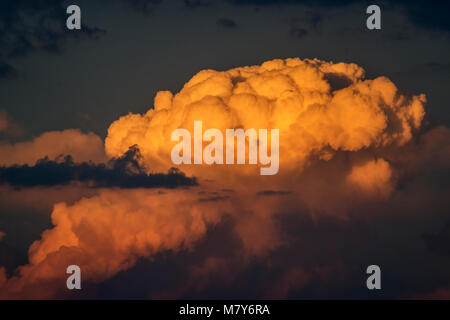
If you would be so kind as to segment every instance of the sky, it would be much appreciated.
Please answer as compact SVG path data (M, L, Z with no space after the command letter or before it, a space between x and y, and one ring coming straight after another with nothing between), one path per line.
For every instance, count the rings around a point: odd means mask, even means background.
M72 2L52 0L20 1L0 3L0 298L126 298L149 299L174 298L278 298L383 299L450 298L450 204L449 199L450 127L450 28L446 1L381 1L381 30L368 30L366 25L368 1L224 0L102 0L73 2L81 8L82 30L66 29L66 8ZM194 121L202 120L204 127L224 131L229 128L279 129L279 171L273 176L260 176L259 165L175 165L171 159L171 132L180 127L192 132ZM66 266L73 264L81 266L83 290L66 289ZM368 290L366 268L373 263L381 267L382 290Z

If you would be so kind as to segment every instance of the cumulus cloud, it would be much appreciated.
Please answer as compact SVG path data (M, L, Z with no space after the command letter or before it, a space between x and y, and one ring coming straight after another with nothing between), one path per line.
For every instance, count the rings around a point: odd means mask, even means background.
M217 224L220 220L220 211L226 210L226 206L219 207L203 202L197 202L190 191L182 190L175 190L168 193L146 190L128 190L124 191L104 190L97 196L81 200L71 207L63 203L56 204L52 216L52 221L55 227L44 232L41 240L35 242L30 248L30 264L19 268L17 277L10 278L0 289L0 296L14 297L16 295L23 297L51 297L58 293L64 293L61 284L64 280L67 263L79 265L83 271L84 282L97 282L105 280L120 271L125 270L134 265L138 257L149 257L158 252L170 250L189 250L197 240L203 236L209 225Z
M105 162L107 159L105 153L102 139L93 133L89 133L85 134L78 130L72 129L67 130L46 132L30 141L19 142L17 143L0 142L0 165L6 166L16 164L25 165L23 164L33 165L40 159L47 157L52 160L61 155L71 155L75 162L85 162L89 161L98 162Z
M12 278L3 277L0 293L2 297L47 297L64 296L65 268L72 263L82 267L85 281L95 283L104 281L134 266L139 258L153 258L157 253L191 250L212 226L218 225L226 216L232 221L229 227L239 243L236 261L248 265L250 257L265 257L292 245L292 240L281 227L280 215L298 217L307 213L312 222L330 216L337 221L347 221L356 214L367 215L374 204L389 202L401 182L428 164L448 166L449 142L448 128L438 127L423 133L421 129L424 115L425 95L403 95L388 78L365 79L363 69L355 64L325 62L320 60L278 59L255 66L237 68L226 71L203 70L188 81L180 92L159 91L155 98L154 106L144 114L129 114L111 123L105 143L106 156L120 159L134 144L141 152L136 164L147 172L165 172L174 166L170 154L175 142L171 141L171 132L181 127L192 131L194 120L202 120L204 129L253 128L280 129L280 172L273 176L260 176L257 166L181 165L177 167L189 176L198 177L199 185L188 189L101 189L95 194L70 204L62 202L55 205L52 214L53 227L42 234L42 239L33 243L29 251L29 264L19 268ZM62 153L91 159L107 157L99 150L103 145L97 136L71 131L49 134L28 142L27 147L39 146L39 155L56 156ZM303 266L304 258L300 257L297 265L289 266L282 275L272 277L279 283L268 288L279 298L309 283L313 277L327 274L327 266ZM211 272L221 272L222 257L210 257L192 271L195 279ZM10 145L10 149L27 155L25 164L38 152L25 154L29 148ZM78 138L83 143L67 146L60 143L65 136ZM346 250L348 243L337 245L335 252L330 249L331 260ZM294 242L310 253L307 231L303 230L306 243ZM58 146L58 151L48 155L49 143ZM193 281L187 281L185 286L193 286ZM339 222L343 235L347 231ZM325 226L324 233L330 233L330 229ZM50 143L37 142L39 138ZM339 261L332 264L341 267Z
M420 127L424 114L425 95L403 95L390 80L384 77L368 80L364 79L364 69L354 64L325 62L320 60L278 59L255 66L237 68L226 71L203 70L188 81L180 92L174 95L168 91L161 91L155 96L154 107L145 114L129 114L112 123L105 142L106 153L110 156L118 156L125 152L130 145L136 144L142 152L144 163L160 170L166 170L173 165L169 154L175 143L170 140L172 130L184 127L192 132L194 120L202 120L204 129L217 128L223 131L227 128L263 128L280 130L279 146L280 170L276 176L265 178L257 176L255 168L246 165L225 167L202 165L179 167L188 174L233 183L237 181L259 184L263 181L283 190L287 182L297 178L312 161L330 161L339 151L356 152L370 148L381 149L389 146L400 147L409 142ZM386 179L374 175L373 179Z

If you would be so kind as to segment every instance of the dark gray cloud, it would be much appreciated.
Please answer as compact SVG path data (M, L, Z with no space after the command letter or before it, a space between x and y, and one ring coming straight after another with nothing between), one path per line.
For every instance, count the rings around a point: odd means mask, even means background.
M345 223L332 218L313 221L309 216L299 213L284 218L277 221L290 243L263 256L253 256L249 259L242 256L242 243L233 230L238 222L227 216L221 223L208 231L205 237L196 244L195 250L160 254L154 259L140 259L136 266L98 285L96 293L100 298L131 298L136 297L198 299L267 299L288 298L292 299L305 298L369 298L391 297L394 289L386 285L387 292L371 292L365 288L365 264L374 250L373 242L377 239L367 225L359 223ZM345 260L351 267L351 271L344 270L340 265ZM365 257L357 256L365 250L369 251ZM345 277L346 281L344 286L341 280Z
M66 41L71 38L78 39L96 39L106 32L98 27L92 27L82 24L82 30L72 31L67 30L66 23L67 15L63 0L44 0L34 1L18 0L16 1L0 1L0 61L4 60L0 65L0 77L5 76L12 75L14 71L7 60L23 56L35 51L41 50L56 53L63 51Z
M390 9L393 7L398 7L406 12L411 22L418 27L430 30L439 31L450 32L450 19L448 19L448 13L450 10L450 2L442 0L434 1L433 2L422 0L409 1L405 0L382 0L375 3L372 1L345 0L341 1L325 0L316 1L310 0L226 0L231 3L238 5L257 5L261 6L268 5L291 5L296 4L314 7L335 7L356 4L368 5L375 4L379 5L383 12L383 9Z
M292 17L287 20L287 23L289 27L288 35L291 37L299 39L302 38L311 33L320 34L322 27L322 23L324 19L322 15L318 11L308 10L299 16Z
M144 169L139 164L138 160L140 156L139 151L136 147L132 147L121 157L110 160L108 164L80 163L74 163L71 156L61 157L53 161L46 158L37 161L34 166L23 165L21 166L0 167L0 183L10 185L17 188L24 187L65 185L74 182L80 182L94 188L105 187L136 188L154 188L159 187L174 188L180 186L191 186L197 184L196 179L187 177L180 171L174 168L170 170L167 174L157 173L147 174Z
M285 241L282 246L262 256L253 256L249 259L242 256L242 243L233 230L239 221L227 216L221 223L208 231L205 237L196 244L195 250L162 253L153 259L140 259L136 266L98 285L96 293L99 298L131 298L135 297L201 299L276 299L281 298L300 299L389 299L408 296L412 292L428 291L437 285L426 275L421 275L421 280L410 281L409 274L411 259L407 254L416 254L420 261L421 252L400 248L396 242L397 238L385 239L383 234L367 220L344 221L331 217L311 217L300 210L294 213L280 216L275 221L284 237ZM374 263L380 265L382 272L382 282L383 290L367 290L365 283L367 278L366 267ZM414 264L414 268L425 271L440 263L438 259L430 260L424 259L424 265ZM444 285L448 276L443 276Z
M304 18L306 22L313 30L318 31L322 22L323 22L323 17L319 12L315 11L307 11Z
M432 1L432 2L423 0L409 1L403 0L405 1L391 1L392 3L397 4L402 4L406 10L411 21L417 26L432 30L450 32L450 20L448 17L448 12L450 12L450 2L443 0Z
M199 201L202 202L218 202L226 200L230 198L230 196L210 196L212 197L199 198Z
M257 195L264 196L284 195L292 194L291 193L290 191L274 190L265 190L257 193Z

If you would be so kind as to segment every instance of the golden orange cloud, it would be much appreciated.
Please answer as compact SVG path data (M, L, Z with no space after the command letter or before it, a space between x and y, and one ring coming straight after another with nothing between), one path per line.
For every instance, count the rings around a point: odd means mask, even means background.
M283 245L275 219L277 213L307 208L313 215L322 213L345 216L349 207L355 208L374 201L386 201L395 189L402 157L393 156L407 153L421 158L413 144L413 136L419 131L424 115L425 95L405 95L385 76L366 81L363 68L353 64L325 62L320 60L278 59L255 66L237 68L226 71L203 70L197 74L175 95L168 91L161 91L156 95L153 108L142 114L129 114L111 123L105 143L107 157L119 157L133 145L137 145L143 156L140 160L149 171L165 172L174 165L171 160L171 151L176 142L171 141L171 132L178 128L193 129L194 120L201 120L205 129L254 128L280 129L280 172L273 176L260 176L258 168L247 165L180 165L181 170L200 179L200 187L175 190L141 190L102 189L98 194L78 201L71 205L60 203L55 205L52 214L53 228L42 233L42 239L33 243L29 251L29 264L19 268L15 276L8 278L0 269L0 297L40 297L49 298L65 294L65 268L74 263L81 267L86 281L101 282L134 265L137 259L165 251L190 250L212 225L218 224L226 213L236 221L232 228L242 243L243 254L262 255ZM75 130L44 135L25 145L1 146L9 155L0 157L1 163L27 163L44 155L56 156L60 153L78 155L78 160L95 160L104 158L101 139L91 134L85 136ZM292 287L303 286L310 277L301 269L293 268L276 290L281 297ZM444 144L448 154L448 128L433 131L422 148ZM215 259L205 269L219 269Z
M68 265L75 264L81 267L84 281L97 282L107 279L120 271L131 268L139 257L149 257L158 252L170 250L176 251L182 249L189 250L198 239L203 236L209 226L220 222L222 212L227 210L225 204L220 207L199 200L195 196L198 191L174 190L168 192L161 190L102 190L99 195L81 200L71 206L61 203L55 205L52 215L52 222L55 227L44 232L41 240L34 242L29 249L30 264L19 268L18 275L11 278L0 288L0 297L7 297L48 298L65 290L65 271Z
M102 139L96 135L92 133L85 134L78 130L72 129L67 130L46 132L30 141L20 142L13 144L6 142L0 142L0 165L26 164L33 165L38 160L47 157L52 160L61 155L71 155L76 162L90 161L99 162L103 162L107 160L105 153Z

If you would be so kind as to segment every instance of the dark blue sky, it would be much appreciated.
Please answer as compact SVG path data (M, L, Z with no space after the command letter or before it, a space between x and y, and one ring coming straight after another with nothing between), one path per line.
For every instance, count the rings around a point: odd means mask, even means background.
M292 1L244 1L236 1L76 1L82 11L83 31L70 31L65 28L65 3L58 1L40 1L35 10L27 1L20 1L2 15L16 22L12 28L5 24L0 31L0 38L4 40L0 58L4 70L0 79L0 108L5 109L16 122L26 128L23 139L38 135L45 131L78 128L105 136L109 124L120 116L129 112L145 112L152 104L155 93L160 90L178 91L188 79L200 70L208 68L223 70L238 66L258 64L270 59L291 57L310 58L357 63L366 69L368 78L383 75L391 78L404 92L425 93L429 99L428 112L434 121L446 125L450 124L449 100L450 46L448 24L428 6L422 6L423 15L416 16L421 2L393 4L381 1L382 19L382 30L370 31L365 27L367 3L354 1L328 6L332 2ZM47 29L35 22L43 13L47 18ZM22 11L23 19L10 13ZM4 41L12 38L18 41Z

